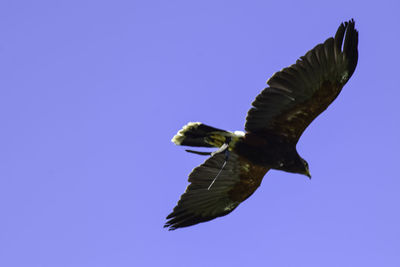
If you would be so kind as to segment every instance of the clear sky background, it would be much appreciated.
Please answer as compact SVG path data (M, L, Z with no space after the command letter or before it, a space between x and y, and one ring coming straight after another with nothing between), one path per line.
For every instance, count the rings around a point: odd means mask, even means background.
M0 7L0 266L54 267L119 266L250 266L305 267L400 266L400 164L399 89L400 1L367 1L104 1L18 1L2 0ZM358 67L339 97L305 132L298 145L299 152L309 163L313 178L270 170L255 194L228 216L206 223L170 232L161 227L186 187L188 173L206 158L184 152L184 148L173 145L169 140L187 121L199 121L228 130L243 130L245 117L251 103L273 73L293 63L307 51L334 34L341 22L353 18L360 33Z

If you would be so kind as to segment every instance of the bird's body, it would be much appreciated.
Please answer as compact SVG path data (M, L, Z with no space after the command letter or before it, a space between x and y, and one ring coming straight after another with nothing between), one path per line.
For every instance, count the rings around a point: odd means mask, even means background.
M274 169L306 175L311 178L307 163L297 152L296 145L301 135L310 123L334 101L355 70L358 58L358 33L354 27L354 21L352 20L339 26L335 36L318 45L303 56L295 64L276 73L267 81L268 86L256 98L246 118L245 133L231 132L219 129L200 123L188 123L172 140L175 144L196 147L213 147L220 148L215 152L211 153L188 150L186 151L202 155L212 155L203 164L195 168L189 176L189 185L171 214L167 216L168 222L164 225L171 230L192 225L226 215L236 208L239 204L252 195L261 183L264 176L270 169Z
M234 151L254 164L274 169L284 170L285 171L298 173L298 171L294 171L296 163L300 161L296 148L296 144L285 139L280 136L272 135L261 135L250 133L248 133L237 142L234 147ZM303 167L302 162L300 167Z

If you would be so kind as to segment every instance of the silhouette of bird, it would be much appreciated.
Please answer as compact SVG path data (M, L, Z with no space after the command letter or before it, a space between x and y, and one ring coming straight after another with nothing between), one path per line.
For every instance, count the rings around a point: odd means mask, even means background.
M328 38L324 43L319 44L309 51L294 64L277 72L267 81L268 87L263 90L256 98L248 112L245 124L245 132L232 132L219 129L197 122L188 123L173 137L172 142L178 145L197 147L215 147L219 149L214 152L201 152L190 150L185 151L202 155L211 155L204 163L193 169L189 176L190 183L171 214L167 215L167 223L163 226L172 230L193 225L226 215L233 211L238 205L252 195L259 186L265 174L271 169L306 175L311 178L307 162L297 152L296 145L303 132L312 121L334 101L355 70L358 58L358 32L355 28L355 23L353 19L340 25L334 37Z

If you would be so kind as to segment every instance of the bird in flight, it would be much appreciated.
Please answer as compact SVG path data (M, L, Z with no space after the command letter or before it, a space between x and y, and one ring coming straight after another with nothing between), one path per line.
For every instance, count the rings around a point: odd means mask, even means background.
M268 86L257 96L248 112L245 124L245 132L232 132L219 129L197 122L188 123L173 137L172 142L178 145L197 147L217 147L215 152L202 152L191 150L186 151L197 154L210 156L204 163L193 169L188 178L190 183L174 209L167 217L167 223L163 226L170 230L190 226L229 214L242 202L252 195L259 186L265 174L271 169L306 175L311 179L308 164L297 152L296 145L300 137L309 124L333 102L352 75L356 68L358 57L358 33L355 27L355 23L353 19L340 25L334 37L328 38L325 42L314 47L292 65L277 72L267 81Z

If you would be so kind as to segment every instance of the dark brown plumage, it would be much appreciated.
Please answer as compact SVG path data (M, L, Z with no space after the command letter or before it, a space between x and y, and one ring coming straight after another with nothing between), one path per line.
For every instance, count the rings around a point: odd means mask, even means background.
M352 75L356 67L358 58L358 35L354 21L351 20L340 25L334 38L329 38L322 44L318 45L308 52L293 65L274 74L267 82L268 86L256 98L247 116L245 126L246 133L231 132L222 130L200 123L189 123L171 140L178 145L202 147L219 147L218 151L211 153L207 153L188 150L186 151L203 155L208 154L212 156L203 163L194 169L189 176L189 185L171 214L167 216L168 222L164 225L171 230L192 225L226 215L232 211L242 202L254 193L260 184L264 176L269 169L276 169L310 176L307 162L298 155L296 145L301 135L310 123L333 102Z

